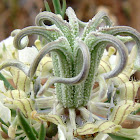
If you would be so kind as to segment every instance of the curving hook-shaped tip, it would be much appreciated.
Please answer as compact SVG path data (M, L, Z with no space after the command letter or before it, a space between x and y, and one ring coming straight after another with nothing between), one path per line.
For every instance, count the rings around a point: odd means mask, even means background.
M19 35L23 32L21 31L23 30L17 29L11 32L11 36L14 37L14 42L13 40L14 46L15 48L20 50L26 47L27 47L28 43L29 43L29 39L28 36L23 37L21 40L20 45L18 41ZM18 42L18 45L17 43Z
M28 75L29 69L25 64L17 60L5 60L7 61L3 61L0 65L0 70L5 69L3 68L11 67L9 66L15 67L21 70L27 75Z
M77 40L79 47L77 49L81 50L83 57L83 65L80 73L76 76L71 78L55 77L50 77L49 79L40 90L38 93L39 96L41 96L43 92L46 88L48 89L52 84L56 83L73 84L77 84L83 81L87 78L90 66L90 55L88 47L87 47L83 41L79 40ZM38 65L41 60L45 55L51 51L57 52L57 50L62 51L62 50L61 46L58 47L58 44L63 41L65 41L65 38L62 37L60 38L56 41L50 43L43 47L43 48L39 53L34 61L31 66L28 74L31 77L29 78L33 78L34 75L36 71ZM66 56L67 58L68 56L68 55ZM70 59L71 57L71 56L69 57ZM63 51L67 51L65 50L64 50ZM64 53L65 55L65 52Z
M126 65L128 60L128 51L123 43L124 42L122 42L118 39L115 37L111 35L105 34L98 34L100 35L96 35L99 39L100 41L109 43L115 47L118 52L120 56L120 60L116 67L111 71L107 73L103 74L102 74L105 79L108 79L116 76L121 72L122 72Z
M139 56L140 52L140 33L131 27L127 26L112 26L114 27L107 28L103 28L99 29L99 32L105 33L113 35L117 36L115 35L125 35L125 37L128 36L132 37L133 39L136 43L137 53L136 58L134 63L134 67L136 70L140 70L140 54Z
M77 76L70 78L53 77L50 77L46 83L44 85L39 91L38 94L38 96L41 96L46 88L46 91L52 84L57 83L72 84L77 84L85 80L86 80L87 77L89 72L90 64L90 55L88 47L87 47L83 41L79 40L77 40L78 44L79 44L79 48L77 49L80 49L82 53L83 57L83 65L81 71Z

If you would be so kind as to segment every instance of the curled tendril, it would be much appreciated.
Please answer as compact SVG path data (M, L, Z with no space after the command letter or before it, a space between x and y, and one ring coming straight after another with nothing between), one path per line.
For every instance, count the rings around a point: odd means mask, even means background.
M134 40L135 41L137 46L136 45L137 49L137 56L134 64L134 68L138 69L139 71L140 69L140 55L139 57L140 51L140 33L138 32L134 29L130 27L124 26L114 26L116 27L105 28L99 29L99 32L101 32L113 35L124 35L131 36Z
M25 64L17 60L5 60L7 61L3 61L0 65L0 70L1 70L8 67L15 67L21 70L27 75L28 75L29 69Z
M63 20L62 17L61 17L50 12L43 12L39 13L36 17L35 22L37 26L44 26L45 28L47 27L44 23L45 20L47 20L51 22L52 22L52 24L56 25L63 33L64 35L68 40L71 46L73 46L74 42L74 40L73 35L71 31L72 29L68 22Z
M88 22L88 25L87 23L84 29L83 38L83 40L86 36L86 35L93 31L96 31L98 26L99 26L102 21L104 21L106 26L110 26L108 27L112 26L112 22L111 21L105 12L101 11L102 12L97 13L92 20Z
M28 45L29 41L28 36L26 36L23 38L22 39L20 43L22 47L23 45L23 49L25 45L25 47ZM11 32L11 36L14 37L22 30L19 29L17 29ZM14 47L18 49L20 48L16 47Z
M99 64L103 53L107 45L113 45L118 51L120 55L120 61L116 67L111 71L102 75L102 76L104 79L108 79L114 77L120 73L125 67L127 62L127 57L128 57L127 53L128 53L126 48L124 44L119 40L113 36L112 35L104 34L99 34L95 32L92 32L88 34L85 39L85 43L88 47L90 52L91 60L89 72L88 76L84 84L76 85L75 92L74 100L77 107L81 105L79 104L86 105L89 100L90 94L91 94L91 90L95 81L96 76L98 69ZM100 96L103 97L104 95L103 93L102 95L102 90ZM77 67L81 64L77 63L76 63ZM107 87L102 87L102 89L107 89Z
M79 40L77 41L79 46L78 49L80 49L82 53L83 57L83 66L80 73L76 76L71 78L55 77L51 77L46 83L41 90L38 94L41 95L41 93L42 93L44 89L49 87L54 83L58 83L73 84L77 84L81 82L87 78L88 73L90 65L90 57L88 47L83 43L84 42ZM67 55L66 50L62 50L61 48L62 47L58 45L61 41L65 41L65 38L59 38L58 41L55 41L48 44L41 49L43 50L41 50L32 64L30 68L29 73L30 78L32 78L35 73L36 70L39 63L44 56L51 51L54 51L58 53L58 51L66 51L62 53L64 53L64 56L65 54L68 58L68 53Z
M87 37L87 39L93 37L91 36L95 37L96 36L97 38L93 47L94 48L96 46L107 43L108 45L108 43L114 46L118 51L120 56L120 60L118 64L115 69L107 73L103 74L104 78L107 79L117 76L125 67L127 62L128 57L128 53L126 48L124 44L118 39L111 35L105 34L100 34L93 32L91 32ZM103 46L106 47L106 46L107 45Z
M40 35L46 39L46 40L50 42L51 41L55 40L56 39L60 36L63 36L62 32L58 29L57 28L53 28L49 27L47 28L35 26L29 26L31 27L27 27L23 29L15 36L14 40L13 44L14 42L14 47L18 49L19 50L23 49L28 46L26 45L28 44L21 44L23 37L26 37L24 36L35 34ZM57 35L54 36L53 33ZM52 34L49 33L51 32Z
M67 22L62 19L63 18L53 13L49 12L42 12L40 13L36 16L35 23L37 26L42 26L46 27L46 25L44 23L45 20L48 20L52 22L52 24L54 24L59 28L63 30L63 28L61 27L66 26L68 29L69 27L69 31L71 28Z
M15 30L11 32L11 36L13 37L17 35L21 30L19 29L15 29Z
M65 40L66 42L66 39L62 37L60 38L57 40L50 43L49 43L42 48L36 57L33 63L31 64L29 72L29 77L31 78L33 77L35 73L39 63L44 56L48 53L52 51L55 52L61 57L61 53L63 53L64 56L64 54L68 56L65 58L70 59L71 59L70 53L68 52L66 48L61 46L63 41L63 44ZM61 45L58 44L60 43Z

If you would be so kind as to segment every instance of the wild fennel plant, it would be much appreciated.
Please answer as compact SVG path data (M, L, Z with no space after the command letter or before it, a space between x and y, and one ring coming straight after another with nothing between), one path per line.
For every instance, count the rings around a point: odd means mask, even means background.
M40 37L35 42L37 53L34 59L30 64L26 64L18 60L18 57L15 56L16 59L3 61L0 65L1 70L5 68L10 72L17 89L11 90L10 89L5 92L0 92L6 96L4 100L3 104L11 109L14 109L18 108L15 119L11 123L7 131L9 137L17 139L45 139L46 131L49 130L49 124L54 125L52 128L58 127L58 136L60 140L67 139L82 138L79 136L98 133L95 139L107 138L110 133L120 136L127 137L134 139L138 139L139 135L136 129L132 130L123 129L121 125L126 119L137 120L139 121L139 116L133 113L140 108L140 104L135 102L135 97L140 84L139 82L130 80L130 76L136 71L140 69L140 35L134 28L123 26L113 26L108 16L104 12L100 12L96 15L88 22L82 22L76 17L75 13L71 7L67 7L66 13L69 21L63 20L62 16L49 12L40 12L36 17L35 22L36 26L27 27L21 30L16 30L12 32L14 39L13 44L17 53L28 45L28 35L36 34ZM110 57L117 51L117 57L115 69L112 67L109 61ZM129 55L125 43L134 40L136 45L135 45ZM115 48L110 47L107 55L102 56L105 50L108 45L112 46ZM42 86L41 81L42 78L47 78L47 81ZM92 89L95 82L99 82L99 87ZM51 26L46 25L44 21L51 21ZM104 23L104 27L99 27L102 22ZM54 83L55 88L51 88ZM51 73L51 69L53 69L53 74ZM10 133L14 132L14 136ZM128 130L130 135L127 135ZM18 134L20 130L21 135ZM19 124L21 127L17 127Z

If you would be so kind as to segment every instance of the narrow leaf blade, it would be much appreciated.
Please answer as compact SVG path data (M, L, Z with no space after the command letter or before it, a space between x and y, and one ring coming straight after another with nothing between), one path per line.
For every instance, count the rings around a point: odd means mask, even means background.
M114 140L134 140L129 138L118 136L111 134L107 134Z
M53 0L53 5L55 10L55 14L60 14L61 16L61 8L60 1L58 0Z
M19 109L17 111L19 122L26 135L29 139L30 140L37 140L37 139L31 127L24 116Z
M64 20L64 16L66 11L66 0L63 0L62 11L62 16Z
M43 122L41 124L39 135L39 140L45 140L46 133L46 129Z
M46 11L52 12L51 11L50 7L47 1L45 0L44 1L44 3Z
M12 86L4 76L0 73L0 81L1 79L4 83L4 84L7 88L8 89L14 90L14 88Z

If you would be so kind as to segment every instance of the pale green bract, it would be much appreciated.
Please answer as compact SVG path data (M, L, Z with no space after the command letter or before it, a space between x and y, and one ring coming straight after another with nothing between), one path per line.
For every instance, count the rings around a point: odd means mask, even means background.
M21 70L21 77L18 76L15 70L11 71L15 83L17 83L18 90L12 90L12 92L2 93L8 97L5 101L13 105L17 106L30 121L35 120L36 122L34 126L42 121L46 122L50 122L58 125L58 137L61 139L71 139L84 135L93 134L99 132L98 137L106 138L109 136L103 133L113 133L117 135L121 135L121 124L127 119L135 120L135 116L130 113L139 109L140 105L134 101L140 83L132 80L130 82L130 76L136 71L140 69L140 35L137 31L130 27L122 26L113 26L108 16L104 12L100 12L88 22L82 22L76 17L75 13L71 7L68 7L66 11L69 22L63 20L61 16L50 12L42 12L37 15L35 20L36 26L27 27L21 30L22 31L16 30L11 34L15 37L13 43L19 55L22 49L29 54L35 52L33 51L28 52L27 45L28 43L28 35L36 34L39 36L35 43L38 50L35 54L33 61L27 65L25 61L29 59L20 59L24 61L14 60L3 61L0 65L1 70L8 67L15 67ZM134 40L136 44L129 55L125 43ZM110 57L117 51L117 55L112 57L116 58L115 62L110 64ZM108 52L105 56L103 54L107 46L114 46L109 48ZM45 77L48 79L45 84L41 84L41 79ZM50 26L46 25L44 21L49 21L53 24ZM93 88L95 82L99 83L98 87L94 89ZM27 82L22 88L22 79ZM102 22L104 23L105 27L99 27ZM20 93L23 97L22 98L18 96ZM50 87L54 84L55 88ZM51 72L53 66L53 75Z

